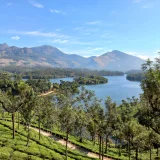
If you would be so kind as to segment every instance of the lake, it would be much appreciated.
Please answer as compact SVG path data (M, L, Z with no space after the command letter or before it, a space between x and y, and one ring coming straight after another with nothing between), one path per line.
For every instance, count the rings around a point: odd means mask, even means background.
M116 104L121 104L122 100L126 100L126 98L132 98L132 96L136 96L134 97L139 98L139 94L143 93L142 92L140 85L140 82L137 82L129 81L126 79L126 75L122 76L103 76L109 79L107 84L89 85L85 85L85 88L90 90L94 91L97 97L104 100L106 98L104 97L110 96L114 102L118 103ZM68 81L73 81L73 78L58 78L54 79L49 80L53 83L58 83L61 81L59 80Z

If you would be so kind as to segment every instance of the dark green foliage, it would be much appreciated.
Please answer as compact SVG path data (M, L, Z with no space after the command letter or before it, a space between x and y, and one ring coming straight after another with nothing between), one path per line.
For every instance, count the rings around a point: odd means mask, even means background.
M135 74L129 74L125 77L129 80L132 81L142 81L145 77L144 78L145 74L143 73L139 73Z
M160 134L160 59L158 58L157 58L155 63L149 60L143 65L143 69L146 73L145 74L145 79L142 81L141 86L144 93L141 97L141 106L140 110L139 119L140 123L144 125L153 129L156 133Z
M74 79L74 81L81 85L90 85L99 84L103 84L108 82L108 79L100 76L96 76L92 75L93 76L82 77L78 77Z
M23 78L25 78L27 79L32 77L34 79L44 79L59 78L68 77L85 76L93 75L106 76L121 76L125 73L119 71L115 71L99 70L80 69L62 68L55 68L39 67L40 68L33 67L35 68L25 67L9 66L1 69L2 71L6 71L15 74L21 74Z
M62 81L61 79L59 86L58 85L59 91L59 92L65 94L69 93L74 94L78 93L80 91L78 90L79 84L77 82L73 81L74 82ZM58 84L53 84L53 86L57 85Z
M26 82L28 85L32 87L34 91L38 93L42 93L50 90L51 88L51 82L47 79L28 79Z

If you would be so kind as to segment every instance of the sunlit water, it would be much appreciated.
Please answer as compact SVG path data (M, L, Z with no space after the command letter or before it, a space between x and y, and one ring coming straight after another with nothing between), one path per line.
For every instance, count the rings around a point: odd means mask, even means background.
M135 82L129 81L127 80L125 75L123 76L104 76L109 79L107 84L89 85L85 85L85 88L90 90L94 91L97 97L104 100L107 96L110 96L114 102L118 103L116 104L121 104L122 100L124 100L128 98L132 98L132 96L136 96L134 97L139 98L139 94L143 93L142 92L140 85L140 82ZM73 81L73 78L58 78L54 79L49 80L53 83L58 83L61 81L59 80L68 81Z

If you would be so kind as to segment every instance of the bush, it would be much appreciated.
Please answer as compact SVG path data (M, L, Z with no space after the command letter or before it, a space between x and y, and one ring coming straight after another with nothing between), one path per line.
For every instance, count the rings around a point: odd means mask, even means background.
M0 150L0 159L5 160L5 159L9 159L10 156L13 151L13 149L11 148L5 147L1 147Z
M24 153L17 151L15 151L12 156L12 160L23 160L21 159L26 160L28 159L28 155Z
M40 157L32 156L32 155L30 155L28 156L28 160L42 160ZM44 160L44 159L43 159Z

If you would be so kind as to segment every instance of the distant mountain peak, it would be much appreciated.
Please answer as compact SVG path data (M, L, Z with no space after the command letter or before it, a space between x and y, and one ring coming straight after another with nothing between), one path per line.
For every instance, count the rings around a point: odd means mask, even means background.
M117 55L122 55L127 54L127 53L122 52L118 50L114 50L107 52L104 54L100 56L104 56L112 54Z
M5 43L1 44L0 45L0 66L10 65L25 66L50 66L54 67L71 68L83 68L94 69L101 70L99 69L107 70L111 70L124 71L141 69L141 66L145 61L139 58L120 51L118 50L114 50L106 53L100 56L94 56L88 57L86 58L76 54L67 54L61 51L57 48L53 46L48 45L44 45L35 47L24 47L22 48L14 46L9 46Z
M8 43L2 43L4 44L0 44L0 50L4 50L5 49L10 47L6 44Z

